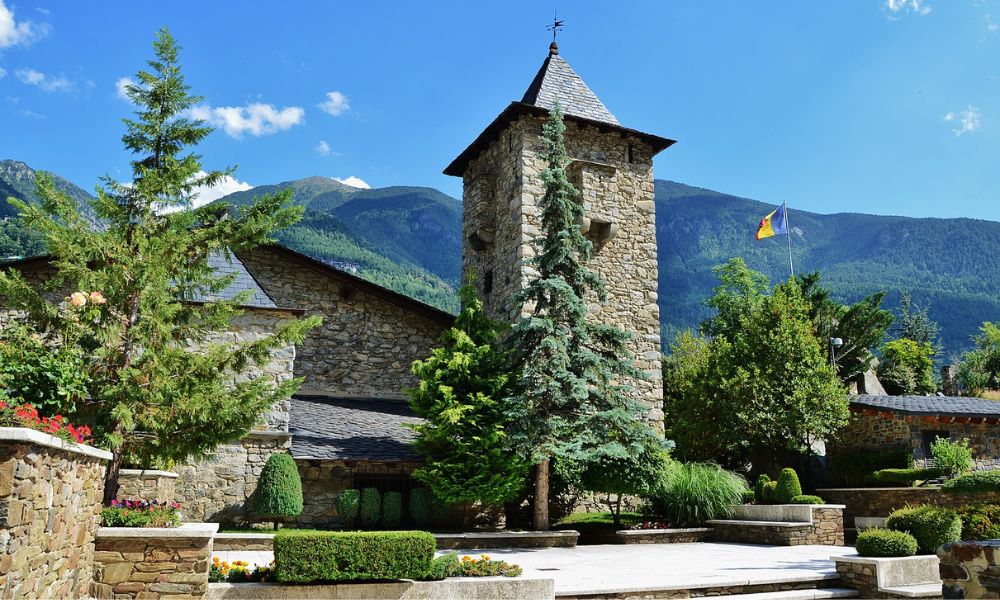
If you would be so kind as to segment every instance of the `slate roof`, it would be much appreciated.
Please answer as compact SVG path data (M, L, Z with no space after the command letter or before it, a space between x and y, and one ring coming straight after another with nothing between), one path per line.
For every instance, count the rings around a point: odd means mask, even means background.
M212 300L232 300L238 293L249 290L251 295L245 306L260 308L278 308L273 300L252 276L238 257L231 253L229 260L221 252L209 256L208 263L216 272L217 276L235 275L233 282L218 294L210 296L201 294L192 299L197 302L202 302Z
M557 50L553 48L528 88L520 102L551 110L558 101L565 114L600 122L618 125L618 121L579 76L562 57L558 55Z
M860 395L850 399L852 407L868 408L902 414L918 416L992 418L1000 418L1000 401L996 401L978 398L964 397L934 396L898 396Z
M327 396L299 395L291 398L289 431L292 435L292 453L293 457L332 460L415 461L421 459L410 445L416 433L403 425L407 423L418 423L422 420L415 416L404 401L362 398L342 398Z

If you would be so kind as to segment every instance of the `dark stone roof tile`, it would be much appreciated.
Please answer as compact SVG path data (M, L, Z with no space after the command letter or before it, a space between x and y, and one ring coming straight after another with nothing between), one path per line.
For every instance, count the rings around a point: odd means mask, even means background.
M418 423L422 420L413 414L406 402L394 400L304 395L292 397L289 430L292 435L292 456L297 457L330 460L419 461L419 456L410 445L416 433L404 425Z
M899 396L861 395L851 398L850 402L854 406L887 411L902 414L921 416L973 417L978 418L1000 418L1000 401L996 401L979 398L967 397L932 396Z

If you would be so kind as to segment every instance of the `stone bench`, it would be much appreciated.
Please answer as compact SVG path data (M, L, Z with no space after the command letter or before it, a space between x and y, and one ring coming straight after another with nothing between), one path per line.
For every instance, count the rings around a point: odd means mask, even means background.
M942 593L942 581L939 575L939 560L937 556L881 557L863 557L856 555L832 557L843 584L858 590L862 598L940 598Z
M706 522L713 529L712 537L715 541L777 545L844 545L843 505L793 505L744 505L735 507L729 518L713 520Z

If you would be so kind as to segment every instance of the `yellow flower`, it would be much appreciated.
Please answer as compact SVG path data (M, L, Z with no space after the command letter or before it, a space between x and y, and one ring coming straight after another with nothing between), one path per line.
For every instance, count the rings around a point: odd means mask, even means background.
M74 292L70 297L70 303L75 307L81 307L87 304L87 295L83 292Z

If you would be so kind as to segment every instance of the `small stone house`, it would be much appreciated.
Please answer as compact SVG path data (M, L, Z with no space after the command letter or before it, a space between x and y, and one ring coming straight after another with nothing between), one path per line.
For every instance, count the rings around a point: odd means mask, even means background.
M930 458L930 445L939 437L955 440L968 439L972 450L977 470L1000 469L1000 402L977 398L942 396L908 396L858 395L850 399L851 423L837 434L835 439L827 443L827 456L835 461L837 453L848 451L910 448L917 466L925 466Z

